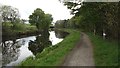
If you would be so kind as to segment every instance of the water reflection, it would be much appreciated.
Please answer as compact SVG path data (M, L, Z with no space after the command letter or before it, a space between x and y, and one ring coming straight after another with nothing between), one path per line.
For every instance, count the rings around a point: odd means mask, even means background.
M18 48L22 47L20 46L24 44L24 42L18 43L16 43L20 41L14 40L10 40L12 41L7 41L6 43L5 40L2 44L2 61L6 61L4 62L2 62L3 67L4 65L10 63L12 61L16 61L19 55L19 53L20 49Z
M55 34L57 38L65 38L69 33L63 31L57 30L55 30Z
M30 56L34 56L38 53L42 52L44 48L50 46L50 45L54 45L62 41L63 39L66 35L66 34L65 32L57 31L49 31L49 33L47 29L46 31L40 32L42 33L36 36L25 37L23 38L17 39L15 38L11 40L8 39L7 41L3 40L2 39L2 44L1 42L0 46L2 49L2 61L0 61L1 62L3 66L13 66L18 64L25 59ZM62 36L63 35L65 36Z
M27 57L31 55L32 55L30 51L28 49L28 45L27 47L29 40L29 39L33 39L34 41L34 36L32 37L30 37L18 39L16 40L17 39L6 41L4 41L1 43L2 47L1 45L2 49L2 66L10 66L18 64L20 62Z
M49 35L50 35L48 31L46 31L48 30L44 31L39 35L37 36L35 41L31 41L30 40L28 49L32 51L31 52L35 55L39 52L39 53L43 51L44 48L49 46L53 44L52 43L49 39Z

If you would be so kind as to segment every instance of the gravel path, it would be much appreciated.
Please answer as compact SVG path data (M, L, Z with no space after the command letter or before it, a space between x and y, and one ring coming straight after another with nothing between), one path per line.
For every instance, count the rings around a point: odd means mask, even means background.
M74 49L73 47L73 49L66 57L64 61L62 66L96 66L94 65L93 52L93 48L90 41L88 37L85 33L81 33L81 36L80 41L75 47Z

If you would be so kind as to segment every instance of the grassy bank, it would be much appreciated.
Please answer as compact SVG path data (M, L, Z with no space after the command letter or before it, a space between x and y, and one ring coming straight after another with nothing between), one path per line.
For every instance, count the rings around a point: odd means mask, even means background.
M95 37L93 34L88 33L88 35L89 35L94 47L94 54L95 62L96 66L117 66L118 64L118 42L117 41L103 40L102 37L96 35Z
M79 40L80 36L80 32L76 30L68 29L69 30L64 30L70 33L63 41L59 43L54 46L46 48L45 47L45 51L41 52L43 53L37 54L37 55L35 59L34 59L31 57L28 58L19 65L22 66L55 66L60 65L65 57L68 53L68 52L72 51L71 50L76 44Z
M2 36L3 38L16 37L24 35L28 36L29 35L36 34L34 33L38 31L37 30L36 26L30 25L31 24L18 23L14 23L14 26L13 24L9 22L4 22L6 23L2 23Z
M4 22L6 23L2 23L2 26L3 30L15 32L24 32L37 30L36 26L35 26L29 24L19 23L14 23L14 26L13 24L9 22Z

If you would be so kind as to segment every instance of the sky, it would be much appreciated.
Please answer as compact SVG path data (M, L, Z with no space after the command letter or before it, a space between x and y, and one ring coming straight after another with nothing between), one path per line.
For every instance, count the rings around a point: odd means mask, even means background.
M55 19L52 21L56 22L54 21L66 19L70 19L73 15L70 15L70 10L68 10L66 6L64 6L61 2L60 4L59 0L0 0L0 4L5 5L9 5L13 7L18 8L20 15L22 19L27 19L28 21L29 17L28 19L29 15L31 15L36 8L40 8L46 13L52 14L52 17Z

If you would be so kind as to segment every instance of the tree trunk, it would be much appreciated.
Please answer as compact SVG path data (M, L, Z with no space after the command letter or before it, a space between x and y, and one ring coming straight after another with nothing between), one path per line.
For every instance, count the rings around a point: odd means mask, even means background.
M94 29L94 35L96 35L96 29Z

